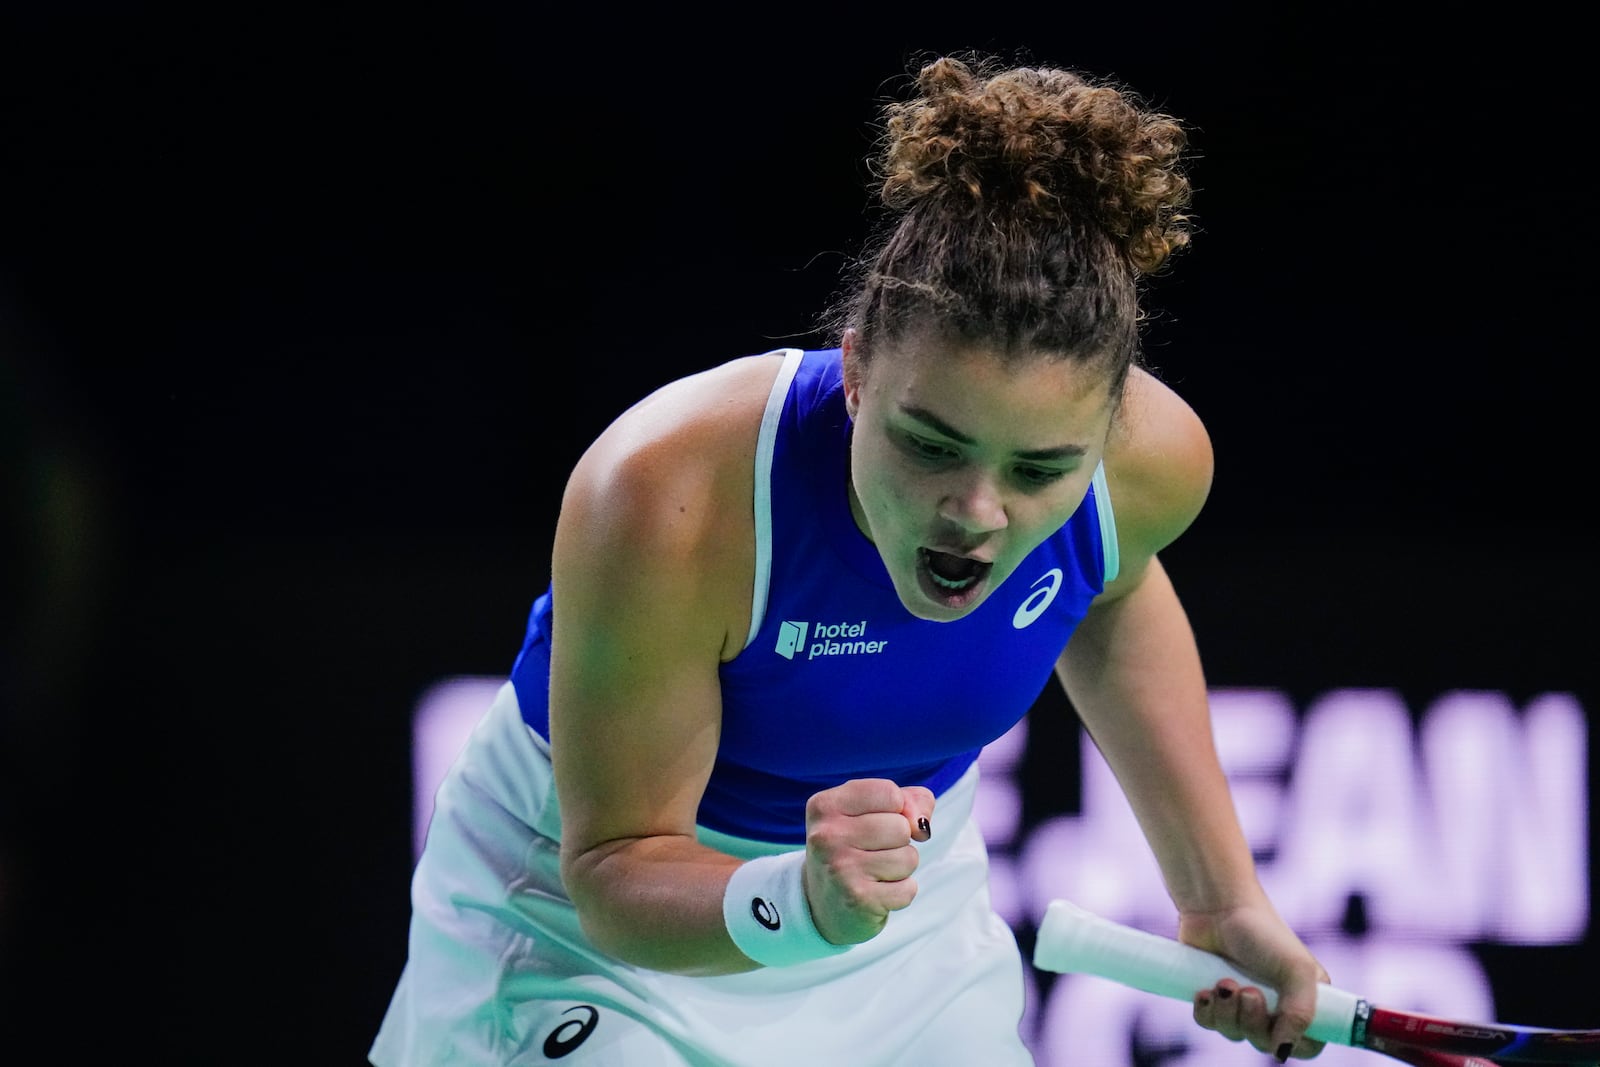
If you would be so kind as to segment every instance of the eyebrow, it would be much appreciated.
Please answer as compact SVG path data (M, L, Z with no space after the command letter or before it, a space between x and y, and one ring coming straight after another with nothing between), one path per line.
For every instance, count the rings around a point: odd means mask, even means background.
M942 435L962 444L969 445L977 444L976 439L952 426L930 411L917 406L905 406L900 409L907 416L927 426ZM1082 457L1088 449L1081 445L1064 445L1045 449L1029 450L1016 453L1019 458L1035 461L1050 461Z

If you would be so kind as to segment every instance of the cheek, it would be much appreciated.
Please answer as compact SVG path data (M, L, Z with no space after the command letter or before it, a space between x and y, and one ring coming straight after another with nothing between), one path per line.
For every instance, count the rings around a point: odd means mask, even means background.
M1083 498L1083 492L1074 491L1069 494L1046 494L1036 498L1025 500L1017 509L1030 527L1054 529L1063 525L1072 517Z
M857 453L852 472L856 492L864 510L875 518L892 520L916 509L918 500L917 479L906 472L892 457L878 452L865 451Z
M1064 494L1055 494L1029 500L1013 510L1014 524L1030 543L1035 545L1066 524L1081 505L1087 491L1087 483Z
M907 526L915 524L925 510L922 501L916 494L913 486L902 482L891 480L882 488L882 512L899 525Z

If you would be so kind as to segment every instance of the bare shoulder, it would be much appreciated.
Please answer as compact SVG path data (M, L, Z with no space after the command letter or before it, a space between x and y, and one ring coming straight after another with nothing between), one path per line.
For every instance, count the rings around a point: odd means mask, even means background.
M754 563L753 471L760 421L782 357L769 355L743 357L669 382L621 413L584 452L568 479L557 524L553 576L564 602L593 594L604 600L626 599L636 610L651 602L674 601L681 618L713 619L727 641L741 639L748 620ZM586 584L604 580L614 588L586 589Z
M1214 455L1209 431L1191 405L1164 383L1139 367L1132 369L1121 408L1109 439L1104 463L1124 555L1152 555L1177 538L1197 518L1210 492L1214 471Z

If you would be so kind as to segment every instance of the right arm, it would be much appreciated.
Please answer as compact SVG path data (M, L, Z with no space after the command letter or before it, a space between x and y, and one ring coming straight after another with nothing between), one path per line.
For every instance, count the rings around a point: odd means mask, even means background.
M676 418L669 399L653 398L620 419L583 456L568 482L553 544L552 583L555 601L551 650L550 727L555 782L562 814L561 874L587 935L604 951L638 965L685 974L730 974L756 966L735 947L723 924L720 899L738 860L696 842L696 813L717 752L721 710L717 667L733 641L730 584L749 602L749 571L740 564L738 524L722 501L739 480L714 427ZM741 569L747 573L743 583L727 579Z
M752 485L756 431L774 365L756 358L674 386L626 414L587 451L568 482L554 543L550 729L555 782L562 814L561 871L585 932L599 949L639 966L691 975L728 974L755 968L725 930L721 903L738 859L697 843L696 813L717 754L722 712L718 666L742 649L750 619L754 565ZM825 940L844 945L868 939L915 896L913 826L933 812L932 793L879 780L856 780L817 793L808 802L804 888L812 918Z

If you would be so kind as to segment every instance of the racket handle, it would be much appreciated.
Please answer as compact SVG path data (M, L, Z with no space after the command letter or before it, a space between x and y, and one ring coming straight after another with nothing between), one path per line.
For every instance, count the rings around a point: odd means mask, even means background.
M1035 967L1058 973L1081 973L1104 977L1139 990L1191 1003L1197 991L1212 987L1224 976L1263 990L1269 1010L1276 1010L1277 992L1242 973L1222 957L1166 937L1110 921L1062 898L1050 902L1037 932L1033 960ZM1354 1021L1362 999L1324 983L1319 985L1315 1015L1306 1035L1318 1041L1353 1046Z

